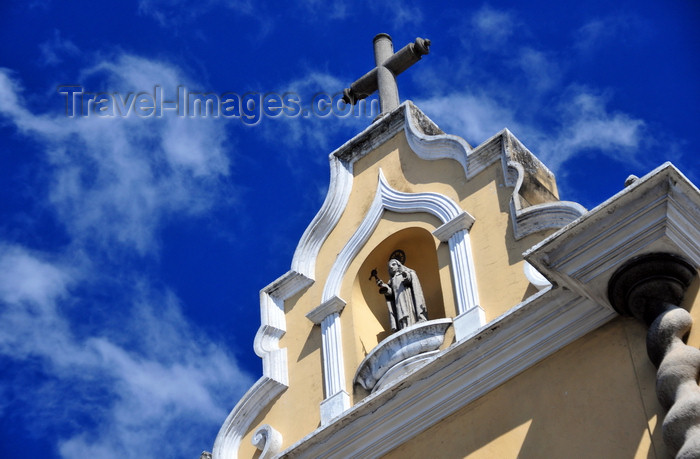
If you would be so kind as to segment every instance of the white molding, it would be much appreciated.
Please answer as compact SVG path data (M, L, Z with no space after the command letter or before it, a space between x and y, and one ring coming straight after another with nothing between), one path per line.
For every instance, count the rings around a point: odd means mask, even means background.
M535 286L539 291L552 286L551 282L541 273L533 266L529 262L525 261L523 265L523 270L526 277L531 284Z
M648 253L662 252L680 255L698 266L700 262L700 191L671 164L667 163L637 181L575 221L527 251L524 255L527 261L553 282L574 290L594 301L612 308L609 302L607 292L609 280L616 269L629 259Z
M323 378L325 398L321 403L321 423L325 425L350 407L349 397L345 389L345 382L344 361L342 347L342 337L340 315L346 304L344 300L335 295L308 313L306 317L315 324L321 325L323 369Z
M279 341L286 331L286 321L284 311L284 301L291 296L311 285L313 281L302 274L290 271L260 291L261 326L255 336L254 345L255 354L263 359L263 375L275 380L284 385L288 385L286 349L279 347Z
M254 350L263 361L263 375L246 393L229 414L216 437L212 453L213 459L232 459L237 457L241 440L257 416L257 414L288 387L287 358L286 348L279 348L279 341L286 331L286 322L284 314L284 300L314 283L311 279L295 271L290 271L260 291L261 325L254 340Z
M404 379L407 375L435 358L441 352L438 350L422 353L406 359L390 368L375 385L372 391L375 392L386 389L400 379Z
M323 346L324 368L324 382L326 398L329 398L341 391L345 391L345 384L344 361L342 349L342 335L340 317L338 312L329 315L324 318L321 324Z
M303 234L296 248L291 265L291 269L313 279L315 278L315 265L317 256L323 243L338 222L346 206L352 189L353 177L351 166L331 155L329 159L331 174L329 189L323 204Z
M339 295L342 280L349 266L352 261L369 238L379 222L383 211L387 210L402 213L417 213L424 212L435 216L444 224L466 213L454 201L447 197L438 193L427 192L421 193L405 193L395 190L389 186L380 168L377 189L374 199L361 224L340 252L329 273L323 292L322 301L326 301L332 297Z
M465 211L462 214L458 215L435 230L432 233L436 238L442 242L446 242L457 232L463 230L469 231L473 225L475 218Z
M340 314L346 305L346 302L342 299L336 296L334 296L309 312L305 315L310 321L319 326L325 318L331 314L335 313Z
M509 173L509 168L516 171L516 180L510 202L511 219L514 232L514 238L518 240L535 233L548 229L559 229L574 221L588 211L578 203L567 201L554 201L523 207L519 193L525 177L525 171L523 165L514 160L505 160L508 156L504 151L504 161L508 161L504 169L504 177L507 183L512 183L512 178ZM549 172L543 164L537 161L537 166Z
M458 162L462 167L466 176L469 176L469 159L468 157L472 150L471 146L462 138L457 136L442 133L435 135L426 135L416 126L425 120L432 123L427 116L418 110L411 102L407 101L402 105L405 105L407 114L405 118L405 125L404 129L408 143L412 150L416 153L419 158L426 160L452 159Z
M451 264L458 314L462 314L475 308L479 307L479 300L472 252L469 234L467 230L460 230L453 234L448 241L451 258Z
M511 200L511 212L514 230L514 238L518 240L534 233L549 229L557 229L565 226L578 218L586 212L586 209L578 203L566 201L560 201L548 203L544 203L531 206L518 210Z
M253 445L261 451L259 459L272 459L281 450L283 438L280 432L279 432L266 423L258 428L251 439Z
M321 425L327 425L337 418L341 416L344 412L350 408L350 398L348 393L344 390L340 390L331 396L324 399L320 404Z
M321 424L326 425L333 419L339 416L350 407L350 397L345 389L345 363L343 356L342 333L340 327L340 314L345 307L345 299L334 296L309 312L306 316L310 321L317 325L321 325L321 353L323 357L323 386L326 397L321 403Z
M505 128L475 148L473 148L461 137L444 133L438 129L431 120L410 101L404 103L407 113L404 130L410 147L421 159L428 160L452 159L458 162L464 171L467 181L501 158L502 152L501 146L503 137L510 132ZM433 129L420 128L426 124Z
M287 388L287 386L267 377L263 376L247 391L225 420L215 440L212 452L212 459L234 459L238 457L238 450L242 439L259 412Z
M459 342L470 338L477 333L480 328L485 324L485 312L481 307L476 306L456 316L453 320L454 332L456 341Z
M385 390L375 392L355 405L336 421L313 432L282 452L282 456L335 458L356 457L380 457L486 393L565 346L615 317L615 313L567 290L555 289L540 292L495 320L470 339L454 345L442 352L430 362L411 373L402 381L393 384Z
M452 318L443 318L418 323L392 334L383 340L368 353L358 367L353 380L353 384L359 384L368 391L372 391L378 383L391 370L396 366L401 364L407 360L426 353L435 351L443 344L446 331L452 323Z

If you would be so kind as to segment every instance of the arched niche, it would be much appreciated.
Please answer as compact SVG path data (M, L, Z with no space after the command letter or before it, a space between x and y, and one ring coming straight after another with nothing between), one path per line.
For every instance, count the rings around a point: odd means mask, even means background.
M353 328L360 345L363 356L370 352L376 345L391 334L387 304L383 295L379 293L375 279L370 279L371 271L376 268L380 278L386 282L389 278L387 264L392 253L397 250L402 250L406 255L405 265L415 271L419 278L426 301L429 319L436 319L446 317L439 267L437 249L439 242L427 229L418 227L410 227L398 231L385 239L374 248L360 266L353 283L352 298L350 302L352 313Z

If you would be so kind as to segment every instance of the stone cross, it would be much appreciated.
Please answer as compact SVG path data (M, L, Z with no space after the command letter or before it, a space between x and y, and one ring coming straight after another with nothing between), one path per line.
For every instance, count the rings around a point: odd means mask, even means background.
M414 43L410 43L394 54L391 37L387 34L381 33L374 38L374 50L376 67L353 83L349 88L343 90L343 100L347 103L354 105L357 101L365 98L378 90L380 102L381 114L387 113L399 106L399 100L396 76L421 59L421 56L428 54L431 42L427 39L417 38Z

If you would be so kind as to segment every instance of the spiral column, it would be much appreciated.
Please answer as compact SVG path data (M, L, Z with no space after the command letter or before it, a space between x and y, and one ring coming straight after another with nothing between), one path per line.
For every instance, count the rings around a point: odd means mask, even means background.
M700 458L700 388L697 383L700 372L700 350L685 344L685 340L692 326L691 314L679 306L688 287L696 274L696 269L684 259L671 254L657 253L642 256L631 260L615 272L610 281L608 293L611 304L621 314L630 315L644 322L649 327L646 341L648 357L657 368L656 385L657 398L667 413L662 425L664 441L677 458Z

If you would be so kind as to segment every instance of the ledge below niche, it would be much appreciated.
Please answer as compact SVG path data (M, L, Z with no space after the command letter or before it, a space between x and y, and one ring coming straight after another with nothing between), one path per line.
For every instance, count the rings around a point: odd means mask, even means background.
M446 331L452 323L452 318L444 318L419 323L391 335L378 344L363 360L359 366L353 381L369 391L373 392L408 373L414 368L431 359L443 343Z

